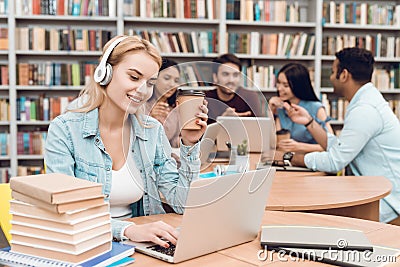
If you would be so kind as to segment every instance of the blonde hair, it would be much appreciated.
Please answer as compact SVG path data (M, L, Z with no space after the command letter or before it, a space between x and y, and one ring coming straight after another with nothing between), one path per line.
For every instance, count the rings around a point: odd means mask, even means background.
M127 54L131 53L135 53L145 51L151 56L160 68L162 61L161 56L156 48L148 41L137 36L129 36L122 41L114 48L107 61L112 67L119 64ZM84 104L74 109L68 111L77 112L88 112L94 109L99 107L104 101L106 97L106 91L104 90L106 86L102 86L94 81L93 75L88 85L80 92L79 97L83 99ZM112 42L121 37L124 37L121 35L113 38L106 43L103 49L103 55ZM100 63L102 57L99 60Z

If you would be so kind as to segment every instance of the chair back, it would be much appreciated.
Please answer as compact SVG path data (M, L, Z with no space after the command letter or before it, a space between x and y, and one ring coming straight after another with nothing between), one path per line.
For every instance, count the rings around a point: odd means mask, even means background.
M9 201L11 200L11 193L10 184L8 183L0 183L0 225L8 241L12 240L11 239L10 228L11 230L11 222L12 216L10 213L10 205Z

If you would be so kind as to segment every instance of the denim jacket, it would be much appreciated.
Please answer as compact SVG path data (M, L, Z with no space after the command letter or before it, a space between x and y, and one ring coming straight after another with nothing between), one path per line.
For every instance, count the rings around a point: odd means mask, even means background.
M181 165L178 171L175 160L171 156L169 144L162 126L158 121L150 117L142 115L143 127L139 122L135 115L130 115L134 139L131 146L135 163L142 176L144 186L143 207L145 215L165 213L161 201L159 191L165 198L167 203L178 213L183 213L189 186L192 180L197 179L200 171L199 148L198 144L192 147L181 145L180 153ZM111 190L112 178L112 159L106 151L100 135L98 124L98 108L86 113L68 112L55 118L50 124L45 147L45 160L48 173L62 173L72 176L103 184L103 193L107 202ZM122 239L124 229L131 224L130 222L111 220L114 239Z

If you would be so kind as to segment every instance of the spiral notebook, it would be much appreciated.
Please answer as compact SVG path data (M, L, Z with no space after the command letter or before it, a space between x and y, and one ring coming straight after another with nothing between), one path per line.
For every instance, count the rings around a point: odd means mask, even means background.
M102 254L94 258L79 264L72 264L70 263L33 256L11 252L9 251L10 247L5 248L0 250L0 265L3 264L9 266L15 266L36 267L34 266L49 267L53 266L62 267L95 267L108 266L126 257L131 256L134 252L134 246L124 244L117 242L112 242L112 250L108 252Z

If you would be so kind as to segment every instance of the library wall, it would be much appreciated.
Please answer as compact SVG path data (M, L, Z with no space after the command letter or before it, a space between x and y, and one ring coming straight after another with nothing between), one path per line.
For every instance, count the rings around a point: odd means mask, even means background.
M0 182L6 182L10 175L43 173L43 149L49 121L65 110L66 105L75 98L92 76L103 46L111 37L118 34L139 35L154 44L164 57L169 57L181 63L193 61L210 61L219 54L228 52L235 53L243 62L243 73L249 78L244 80L245 86L262 91L267 98L276 94L275 84L276 72L289 61L299 62L309 68L316 92L321 98L333 120L334 130L341 131L347 102L334 94L329 79L335 52L345 47L354 46L367 48L375 54L376 64L373 82L384 95L398 117L400 112L400 1L298 0L163 0L157 1L141 0L0 0ZM196 77L203 81L201 67L187 65L182 71L188 81Z

